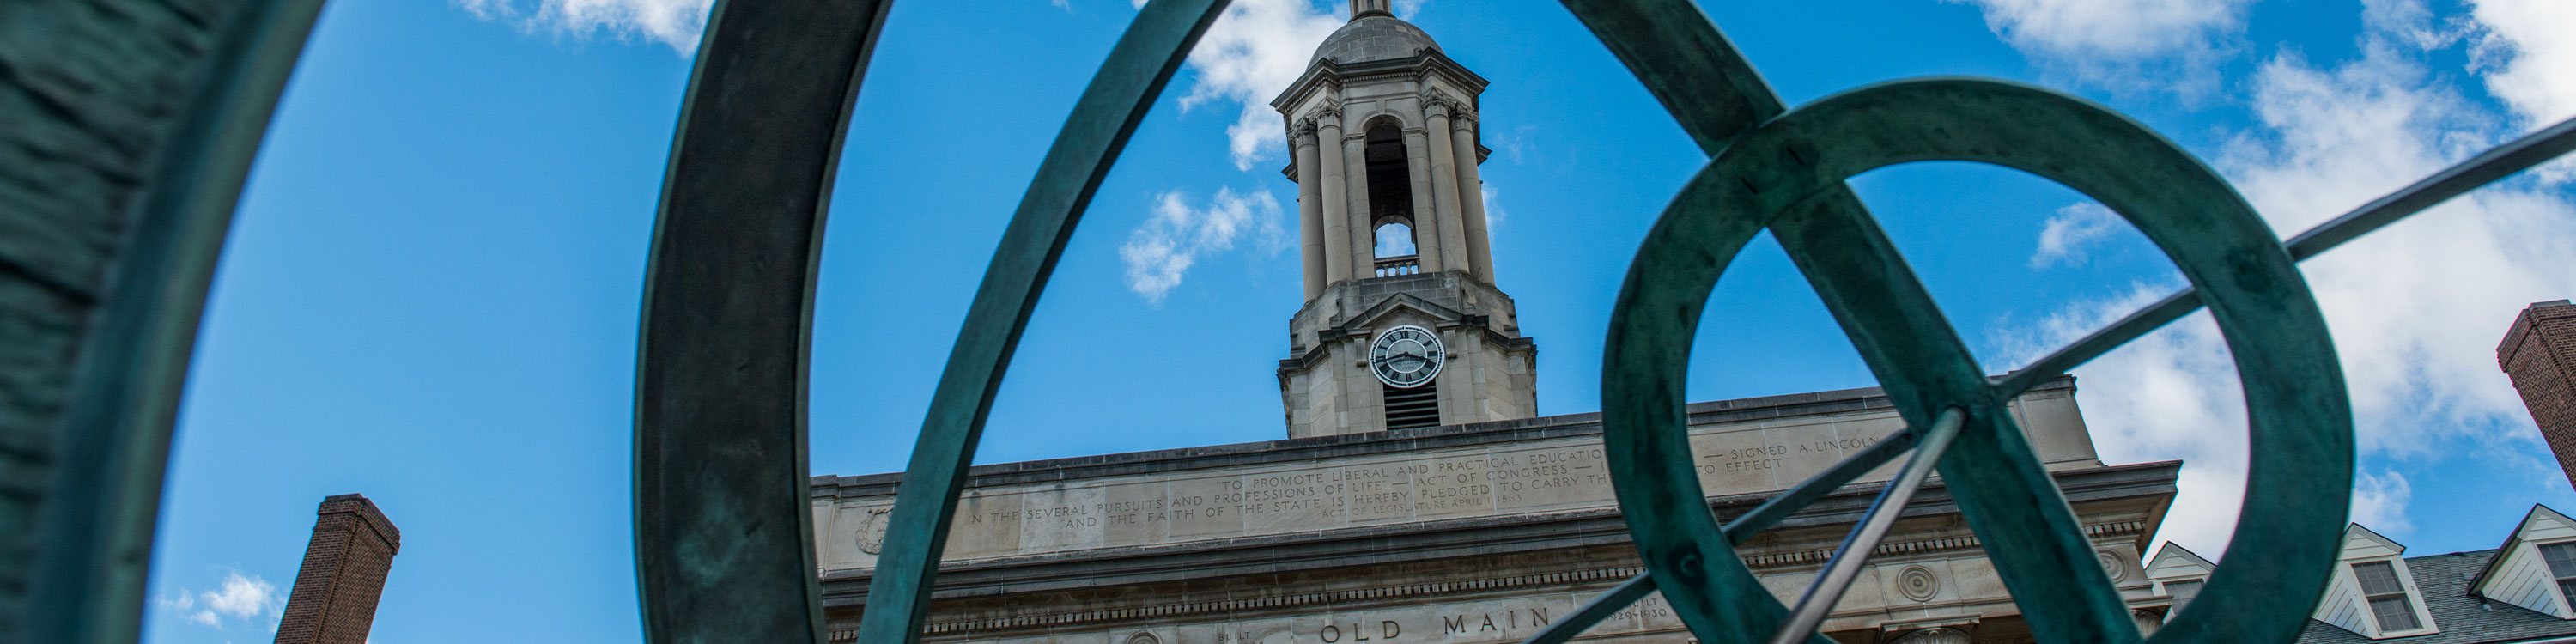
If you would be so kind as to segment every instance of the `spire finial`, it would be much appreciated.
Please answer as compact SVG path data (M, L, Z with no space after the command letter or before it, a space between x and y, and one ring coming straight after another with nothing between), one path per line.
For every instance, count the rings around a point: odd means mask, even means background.
M1351 0L1352 17L1353 21L1369 15L1392 15L1389 4L1389 0Z

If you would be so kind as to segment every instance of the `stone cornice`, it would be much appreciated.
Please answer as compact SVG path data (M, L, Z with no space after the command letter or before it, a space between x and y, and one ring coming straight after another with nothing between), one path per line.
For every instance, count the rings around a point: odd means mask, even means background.
M1295 106L1296 99L1307 95L1321 86L1329 86L1333 90L1367 79L1386 76L1410 76L1417 78L1434 73L1440 74L1454 86L1471 95L1480 94L1490 82L1435 49L1425 49L1413 56L1345 65L1326 60L1314 61L1303 74L1270 102L1274 109L1284 112Z
M1327 457L1401 452L1430 447L1501 444L1563 436L1599 435L1600 413L1583 413L1437 427L1134 452L974 466L969 471L969 487L1077 480L1096 477L1308 460ZM1693 425L1808 415L1890 410L1894 407L1878 387L1850 389L1691 403L1685 410ZM809 478L811 498L875 497L894 494L904 475L899 472L854 476L819 475ZM2026 397L2073 394L2074 378L2060 376L2022 394Z
M1572 548L1621 547L1630 542L1626 524L1616 508L1486 516L1186 543L1112 547L943 564L940 597L981 597L1095 587L1212 579L1263 574L1287 574L1362 566L1519 553L1560 553ZM2051 476L2078 511L2092 518L2087 533L2105 543L2125 535L2144 538L2144 529L2171 499L2178 462L2068 469ZM1745 551L1763 557L1751 564L1764 568L1819 564L1868 507L1884 484L1850 485L1820 500L1745 545ZM1956 525L1958 509L1946 488L1935 481L1904 512L1904 525ZM871 569L822 571L825 605L848 608L864 602ZM1923 537L1882 545L1882 554L1903 554L1978 547L1976 540L1941 542L1968 535L1961 529L1899 528ZM1723 519L1748 513L1776 493L1754 492L1710 499L1711 510Z
M1423 583L1291 594L1269 597L1234 598L1158 606L1050 613L998 619L980 619L928 623L923 632L931 635L1079 625L1150 617L1161 618L1207 615L1231 615L1239 612L1337 605L1363 601L1375 601L1575 584L1617 582L1644 572L1641 567L1627 566L1560 572L1536 573L1493 578Z
M1535 572L1486 578L1389 585L1268 596L1234 597L1160 605L1033 613L1003 618L981 618L928 623L923 633L931 636L1076 626L1143 619L1167 619L1200 616L1235 616L1246 612L1348 605L1352 603L1431 598L1452 595L1526 589L1609 584L1644 573L1642 566L1592 566L1574 570ZM1883 543L1872 552L1874 561L1981 549L1983 541L1971 535ZM1746 556L1747 567L1762 570L1824 564L1835 551L1829 548ZM2084 525L2086 536L2099 540L2138 535L2147 528L2143 521L2119 521ZM833 630L833 641L847 641L857 636L854 629Z

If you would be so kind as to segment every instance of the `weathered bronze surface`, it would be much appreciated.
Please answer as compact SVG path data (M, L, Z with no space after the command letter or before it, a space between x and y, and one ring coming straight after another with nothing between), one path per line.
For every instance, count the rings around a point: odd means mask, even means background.
M2042 90L1988 81L1928 80L1879 85L1832 97L1774 119L1723 150L1675 201L1640 252L1612 322L1605 372L1605 437L1621 499L1647 565L1659 577L1704 579L1701 585L1662 584L1666 597L1704 640L1739 641L1766 638L1782 612L1745 570L1704 509L1689 462L1674 463L1658 449L1681 439L1680 395L1686 347L1706 298L1732 254L1767 226L1777 236L1835 314L1909 421L1921 428L1942 408L1963 409L1969 420L1941 471L2037 635L2048 641L2130 641L2139 635L2067 508L2003 409L2004 394L1987 381L1891 245L1840 185L1840 179L1888 164L1926 160L1968 160L2010 166L2065 183L2128 215L2209 297L2248 386L2256 457L2247 507L2230 559L2274 564L2257 576L2224 568L2209 588L2249 602L2213 601L2239 620L2222 630L2238 640L2287 641L2306 620L2305 606L2322 590L2343 521L2350 476L2350 420L2340 376L2322 321L2289 258L2259 218L2224 182L2175 146L2107 110ZM2187 612L2164 637L2188 639L2209 620Z
M986 417L1012 353L1048 277L1088 203L1131 134L1200 35L1223 12L1223 0L1155 0L1144 7L1079 100L1015 212L983 280L937 389L903 481L907 492L899 495L871 585L859 635L863 642L918 642L948 528ZM797 487L799 504L804 500L802 482ZM805 571L809 585L814 571L810 565Z
M2212 310L2244 376L2256 457L2243 516L2218 577L2155 641L2289 641L2321 587L2343 519L2353 453L2348 401L2320 315L2292 263L2576 148L2576 121L2553 125L2280 243L2224 181L2170 142L2107 109L2045 90L1991 81L1940 78L1871 86L1789 111L1707 18L1686 0L1567 0L1568 7L1630 68L1713 160L1669 207L1636 258L1614 317L1604 371L1605 431L1621 502L1649 569L1533 639L1558 643L1648 593L1663 590L1702 641L1809 640L1732 555L1732 546L1922 443L2044 641L2132 641L2138 638L2053 486L2001 411L2001 400L2206 305ZM17 199L0 223L37 233L0 238L0 394L37 403L0 410L0 516L26 519L0 525L0 641L133 642L169 432L209 274L266 120L320 5L318 0L173 1L140 26L98 0L37 0L0 14L0 33L49 35L60 43L0 45L1 117L0 187ZM648 638L657 641L821 641L804 470L806 362L815 260L849 109L891 0L719 2L702 46L672 154L652 254L638 367L636 480L638 577ZM2167 252L2195 286L2009 375L1987 379L1842 179L1882 165L1934 159L2002 164L2056 180L2112 206ZM925 420L863 618L863 642L915 642L965 470L1016 341L1081 213L1125 141L1225 1L1161 0L1146 5L1086 91L1007 227ZM1690 469L1677 465L1683 369L1697 314L1732 253L1765 228L1784 243L1914 428L1861 453L1721 528L1709 515ZM1882 511L1896 511L1907 485L1890 485Z
M806 369L813 276L847 116L889 3L877 0L829 2L721 2L701 46L669 166L647 274L636 392L635 511L638 578L645 632L663 642L818 641L824 636L806 501Z
M156 4L97 0L25 0L0 7L0 586L0 642L86 643L133 642L139 635L147 569L174 420L210 278L253 157L321 5L320 0L183 0Z

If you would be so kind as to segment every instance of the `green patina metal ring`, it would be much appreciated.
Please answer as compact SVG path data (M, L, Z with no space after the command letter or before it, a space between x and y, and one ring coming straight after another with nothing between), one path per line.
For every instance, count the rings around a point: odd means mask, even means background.
M2091 546L2023 438L2000 411L2012 394L1985 379L1882 233L1842 186L1842 179L1877 168L1912 161L1973 161L2020 169L2070 186L2121 213L2167 254L2205 298L2234 357L2248 405L2252 462L2242 515L2222 566L2201 595L2203 608L2187 610L2158 631L2157 641L2290 641L2330 575L2348 501L2353 459L2350 403L2322 316L2288 253L2255 212L2223 179L2181 148L2108 109L2048 90L1986 80L1927 79L1872 86L1833 96L1769 121L1719 153L1673 201L1642 245L1613 312L1603 371L1605 438L1615 488L1645 563L1676 610L1702 642L1764 639L1786 611L1753 577L1708 511L1689 456L1682 402L1689 347L1700 313L1725 267L1754 235L1769 227L1826 300L1909 423L1922 428L1943 406L1963 408L1969 417L1940 471L2042 641L2135 641L2125 606L2090 556Z

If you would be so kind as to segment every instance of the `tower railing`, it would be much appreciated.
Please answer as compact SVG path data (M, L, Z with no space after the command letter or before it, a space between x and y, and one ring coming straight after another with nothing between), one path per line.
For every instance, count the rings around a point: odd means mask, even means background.
M1420 270L1419 254L1375 258L1375 272L1377 277L1386 277L1417 274Z

